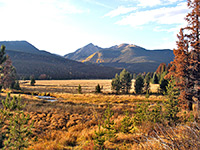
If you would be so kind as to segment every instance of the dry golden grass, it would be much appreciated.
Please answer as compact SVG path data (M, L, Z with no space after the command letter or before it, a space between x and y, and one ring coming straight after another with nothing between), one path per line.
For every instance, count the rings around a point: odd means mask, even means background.
M25 81L20 80L20 87L21 85L22 89L32 91L46 92L69 93L77 93L77 89L79 85L81 85L83 94L84 93L90 93L95 91L95 88L99 83L100 87L103 87L102 92L105 93L110 93L112 92L111 87L111 81L113 80L107 80L103 79L105 80L36 80L36 82L35 86L30 86L30 82L29 80ZM150 87L152 92L156 92L158 91L159 85L157 84L155 85L151 84ZM132 85L130 93L134 92L134 80L132 80Z
M35 86L30 86L30 81L19 81L23 91L21 95L23 102L27 104L24 110L29 113L31 118L30 122L35 121L33 132L38 137L38 141L32 141L29 150L35 149L36 150L55 150L72 149L76 150L82 149L87 150L94 149L94 139L95 133L98 129L98 123L102 121L103 115L109 103L111 109L114 113L113 119L115 123L115 128L119 129L121 125L121 120L125 117L124 113L126 110L130 112L130 116L134 117L136 104L146 102L154 103L157 102L161 102L164 98L163 96L151 95L148 99L143 95L135 95L131 94L125 95L117 95L111 94L111 80L53 80L49 81L37 80ZM137 130L133 133L126 134L119 132L115 141L113 142L106 141L105 146L107 150L116 149L124 150L131 149L129 150L136 149L140 150L143 149L164 149L157 136L148 135L155 131L164 141L166 134L162 134L154 130L155 129L154 124L145 122L143 125L137 127ZM59 100L56 102L48 102L40 99L29 93L47 93ZM177 128L176 134L169 132L172 130L163 128L160 131L165 130L175 137L180 137L177 141L181 143L182 137L182 133L177 131L186 130L186 126ZM103 94L94 94L96 84L103 86ZM83 94L77 94L77 89L79 84L82 86ZM155 92L159 85L151 85L151 89ZM166 141L173 146L175 141L170 141ZM6 94L2 93L0 98L5 98ZM187 133L184 138L188 139ZM199 136L197 133L193 136ZM19 94L11 94L15 96ZM28 93L30 94L22 94L24 93Z

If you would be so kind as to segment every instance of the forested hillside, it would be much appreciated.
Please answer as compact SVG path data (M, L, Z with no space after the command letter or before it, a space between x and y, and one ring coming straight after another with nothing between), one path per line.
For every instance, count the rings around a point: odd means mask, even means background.
M64 57L49 53L49 52L39 50L29 43L25 41L10 41L8 42L0 42L0 44L5 45L6 47L6 53L10 56L13 63L17 71L19 78L28 78L32 75L34 75L36 79L37 78L41 78L40 77L48 79L74 79L103 78L110 78L114 77L115 73L119 72L120 70L108 67L103 67L95 65L89 65L78 62L72 60L66 59Z

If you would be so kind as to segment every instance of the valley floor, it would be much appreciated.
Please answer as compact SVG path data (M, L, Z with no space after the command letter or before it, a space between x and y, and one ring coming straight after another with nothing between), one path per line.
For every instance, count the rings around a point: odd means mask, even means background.
M122 121L126 117L125 112L129 112L129 117L130 123L136 112L136 106L145 103L149 103L150 107L159 104L161 105L165 98L164 96L152 95L148 98L142 95L135 95L131 94L125 95L115 95L111 93L111 80L83 80L47 81L37 80L35 86L30 86L30 81L20 81L20 85L22 89L21 94L22 102L27 104L24 110L31 118L30 122L34 120L33 137L30 141L31 145L26 149L43 150L54 150L83 149L87 150L98 149L121 149L119 150L132 149L198 149L200 145L200 132L198 123L193 123L190 121L186 121L185 124L180 124L172 128L164 123L155 123L143 121L138 125L132 122L130 132L125 133L121 131L122 127ZM115 114L110 119L114 122L115 134L116 138L106 139L105 138L104 147L100 147L95 141L100 141L101 136L97 136L99 129L103 131L103 128L98 128L98 125L105 123L105 113L108 108ZM53 102L49 102L38 98L37 95L54 97L57 101ZM103 93L99 94L94 93L96 84L103 86ZM83 94L77 94L77 89L80 83ZM6 93L1 93L1 99L6 98ZM186 113L186 119L189 115L189 112ZM184 112L180 112L180 117ZM19 94L11 94L15 96Z

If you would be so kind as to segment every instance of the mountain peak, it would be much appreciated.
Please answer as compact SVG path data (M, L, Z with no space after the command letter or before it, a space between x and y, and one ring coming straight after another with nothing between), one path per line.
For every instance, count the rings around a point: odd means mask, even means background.
M89 44L77 50L73 53L68 54L64 56L66 58L78 61L81 61L85 59L92 54L102 49L102 48L99 47L94 45L93 43L89 43Z
M5 45L7 51L8 50L22 51L24 52L35 53L39 51L37 48L28 42L26 41L0 41L0 45Z

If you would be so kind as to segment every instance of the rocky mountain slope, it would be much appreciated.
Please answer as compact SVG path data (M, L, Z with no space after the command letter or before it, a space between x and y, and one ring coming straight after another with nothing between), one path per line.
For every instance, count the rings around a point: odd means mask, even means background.
M78 61L82 61L92 54L102 49L102 48L99 47L94 45L91 43L79 49L72 53L68 54L64 56L65 58Z
M154 50L148 50L141 47L135 45L125 44L120 44L122 45L117 45L109 48L101 49L98 51L90 55L89 54L87 58L80 58L76 61L78 61L82 60L82 62L87 63L98 64L100 65L118 68L125 68L132 72L153 72L156 70L160 63L164 63L168 64L169 63L173 60L174 56L173 51L168 49ZM84 51L81 52L84 53Z

